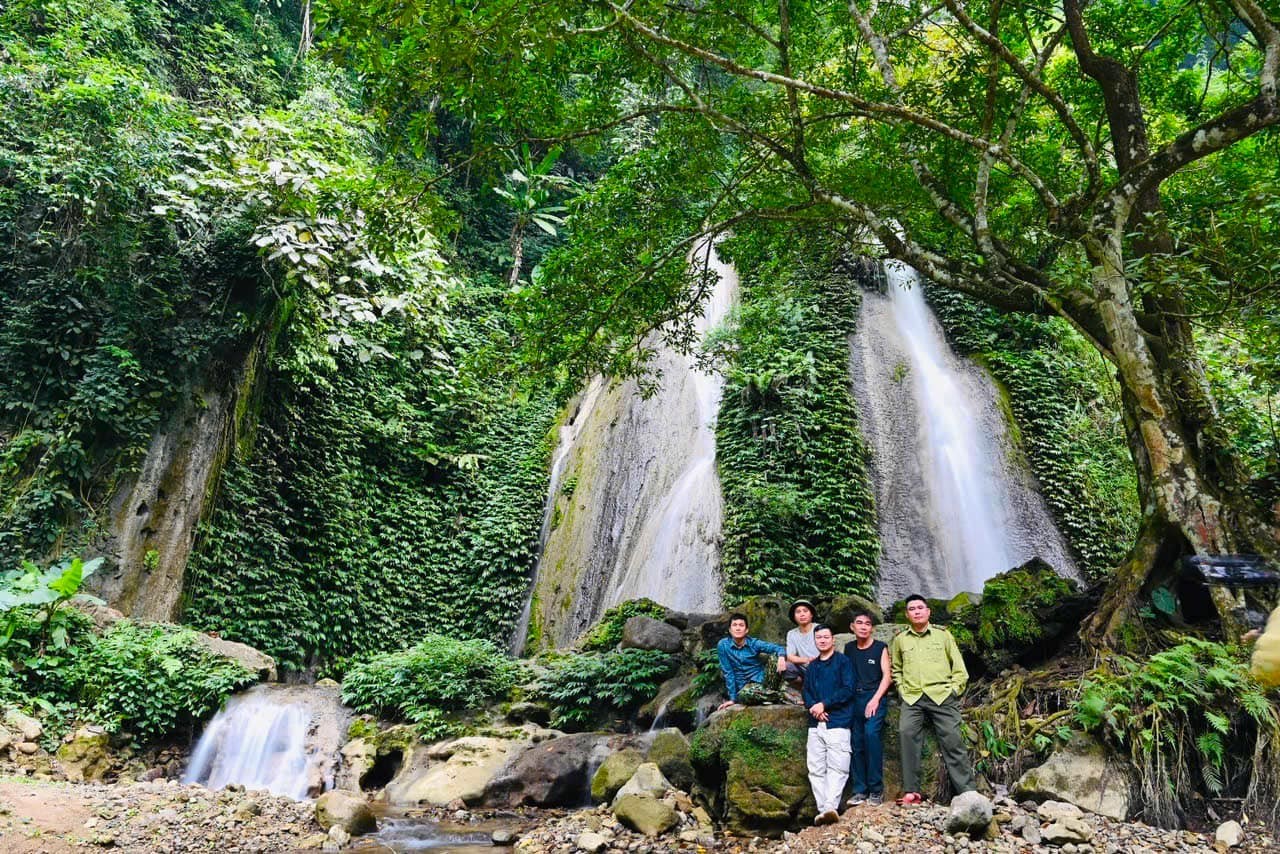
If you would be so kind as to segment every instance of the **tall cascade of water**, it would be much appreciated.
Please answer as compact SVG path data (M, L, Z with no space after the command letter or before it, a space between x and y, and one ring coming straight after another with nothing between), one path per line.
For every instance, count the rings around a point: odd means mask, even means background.
M978 366L957 356L949 347L939 323L925 303L922 283L914 270L897 262L884 264L887 294L865 293L857 332L851 339L851 372L860 409L863 433L871 449L881 540L879 599L888 602L913 592L944 599L962 591L980 591L986 579L1038 556L1065 575L1079 576L1069 549L1051 517L1028 466L1009 429L994 382Z
M611 386L595 379L568 410L553 461L542 548L533 595L512 645L523 648L525 634L556 644L568 643L594 622L608 605L645 596L677 610L707 613L721 608L720 536L723 505L715 462L715 423L723 380L699 369L694 358L657 343L653 366L661 385L656 393L645 399L634 380ZM737 294L736 272L706 244L694 251L691 263L706 264L715 279L696 327L702 334L723 321Z
M300 800L332 787L347 716L340 704L337 687L259 685L231 698L224 709L215 716L200 737L184 778L185 783L200 783L216 790L235 783L250 789L263 789Z

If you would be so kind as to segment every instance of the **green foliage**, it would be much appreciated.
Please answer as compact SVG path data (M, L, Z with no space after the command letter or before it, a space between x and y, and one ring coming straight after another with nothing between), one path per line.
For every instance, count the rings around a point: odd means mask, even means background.
M978 649L999 647L1008 643L1031 644L1043 637L1044 627L1041 621L1042 609L1053 605L1076 591L1076 584L1052 571L1030 572L1012 570L989 580L984 584L981 602L978 606L977 635ZM962 612L952 617L967 622Z
M102 565L102 558L96 558L86 563L77 556L43 570L31 562L24 562L21 569L0 574L0 653L12 659L18 657L10 646L25 648L26 653L41 655L45 649L60 650L67 647L78 618L62 606L79 597L91 601L101 601L79 593L82 583ZM30 639L17 634L19 624L33 623L39 626L38 646L32 648Z
M662 681L673 672L676 661L672 656L657 650L624 649L603 653L591 653L570 655L552 662L546 674L539 679L532 692L533 698L549 702L553 707L552 725L559 728L585 729L609 716L625 716L655 696Z
M706 649L699 655L697 662L697 670L692 681L692 687L695 694L702 696L722 689L725 683L716 649Z
M228 465L217 509L204 529L188 571L186 620L265 650L284 666L296 668L342 656L397 648L405 638L431 633L506 640L517 621L534 564L547 480L548 428L554 418L554 403L546 397L514 398L480 384L464 366L427 373L407 359L361 361L351 350L338 352L336 370L297 362L287 347L270 377L254 455ZM489 345L480 335L502 327L494 305L500 292L474 287L456 303L454 347L460 355ZM421 342L422 333L408 319L381 325L377 341L391 352L405 352Z
M639 599L626 601L606 610L596 625L584 635L581 641L581 648L586 651L604 651L614 649L622 640L624 624L633 616L646 616L661 620L667 616L668 608L648 599Z
M360 712L416 723L424 740L435 740L456 732L458 724L449 714L478 708L488 701L504 697L514 686L520 674L520 666L486 640L464 640L438 635L428 635L414 646L401 651L374 655L356 660L348 670L342 682L343 702Z
M1127 751L1141 773L1144 798L1152 816L1165 825L1177 819L1181 803L1199 789L1215 796L1243 795L1252 775L1266 775L1266 768L1251 768L1246 760L1255 744L1273 743L1280 732L1280 717L1275 706L1249 674L1248 657L1238 648L1187 637L1181 644L1157 653L1144 661L1117 655L1087 675L1082 692L1074 707L1077 723Z
M179 165L180 149L201 139L197 113L278 104L293 91L284 74L292 49L275 10L239 0L162 3L151 0L22 0L0 9L0 189L0 238L9 249L0 260L0 437L0 564L75 552L96 533L95 509L123 471L136 462L196 366L211 362L242 339L257 310L252 257L231 239L197 252L149 211Z
M1007 392L1006 399L1033 471L1055 519L1086 574L1095 579L1106 575L1123 559L1136 536L1138 517L1137 479L1124 432L1118 393L1105 365L1077 335L1060 322L1000 313L962 296L937 288L928 288L927 296L949 337L960 351L979 360Z
M724 250L747 275L730 329L712 342L712 351L724 358L727 375L717 426L717 458L725 504L723 562L726 596L731 602L762 594L796 597L818 590L870 594L874 588L879 548L865 446L860 436L847 370L847 335L854 330L858 305L857 286L831 272L830 262L816 252L799 252L795 235L786 230L751 229L725 242Z
M257 674L239 663L215 654L196 641L194 631L157 625L142 626L121 620L76 659L75 673L80 685L80 699L87 716L112 732L126 732L145 742L187 733L196 723L215 713L230 694L258 680Z

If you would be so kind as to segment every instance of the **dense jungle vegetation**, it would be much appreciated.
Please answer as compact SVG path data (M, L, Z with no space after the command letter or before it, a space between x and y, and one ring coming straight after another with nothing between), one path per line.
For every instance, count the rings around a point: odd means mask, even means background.
M1215 591L1216 617L1194 628L1226 645L1165 633L1189 628L1177 604L1157 599L1183 554L1280 553L1280 323L1280 17L1256 0L844 4L709 2L547 3L348 0L13 0L0 10L0 577L0 698L63 722L90 719L145 740L180 734L253 676L201 651L191 627L257 646L290 671L343 676L348 702L443 735L461 714L510 692L521 674L504 656L536 566L554 427L565 404L590 376L643 377L654 340L695 352L727 378L717 429L727 597L873 592L878 545L869 469L846 365L860 300L859 258L901 258L929 277L928 297L955 345L996 378L1032 470L1087 576L1107 592L1083 632L1094 650L1129 647L1102 661L1072 715L1130 750L1171 720L1170 755L1195 742L1203 776L1244 773L1226 759L1230 737L1260 747L1275 731L1274 701L1250 682L1234 640L1262 601ZM112 563L140 471L218 397L232 401L216 435L173 586L181 630L125 621L99 635L68 600L122 575L161 575L167 560L145 526L138 564ZM552 660L538 690L566 727L633 712L671 671L670 659L616 650L615 624L581 656ZM710 234L743 274L740 304L703 346L691 325L708 284L686 255ZM466 694L406 689L446 671L475 684ZM1134 683L1155 696L1163 679L1181 686L1137 711ZM1201 664L1213 671L1209 685L1179 681ZM1182 702L1210 706L1215 719L1176 711Z

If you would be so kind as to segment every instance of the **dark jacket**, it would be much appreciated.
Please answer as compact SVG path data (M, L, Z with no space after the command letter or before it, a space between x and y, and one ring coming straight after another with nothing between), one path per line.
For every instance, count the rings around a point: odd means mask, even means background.
M821 701L830 717L827 723L828 728L850 728L854 710L852 704L855 691L855 678L852 663L847 656L835 653L825 660L820 657L810 662L805 674L802 692L806 709ZM819 722L810 715L809 727L815 727Z

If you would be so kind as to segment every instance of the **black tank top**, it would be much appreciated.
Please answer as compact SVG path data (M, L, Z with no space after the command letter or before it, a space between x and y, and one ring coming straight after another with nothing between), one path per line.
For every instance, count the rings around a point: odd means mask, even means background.
M881 666L882 653L888 648L884 642L877 640L873 640L870 646L865 649L859 649L855 639L846 645L844 652L851 660L855 670L857 690L875 690L879 685L883 677Z

